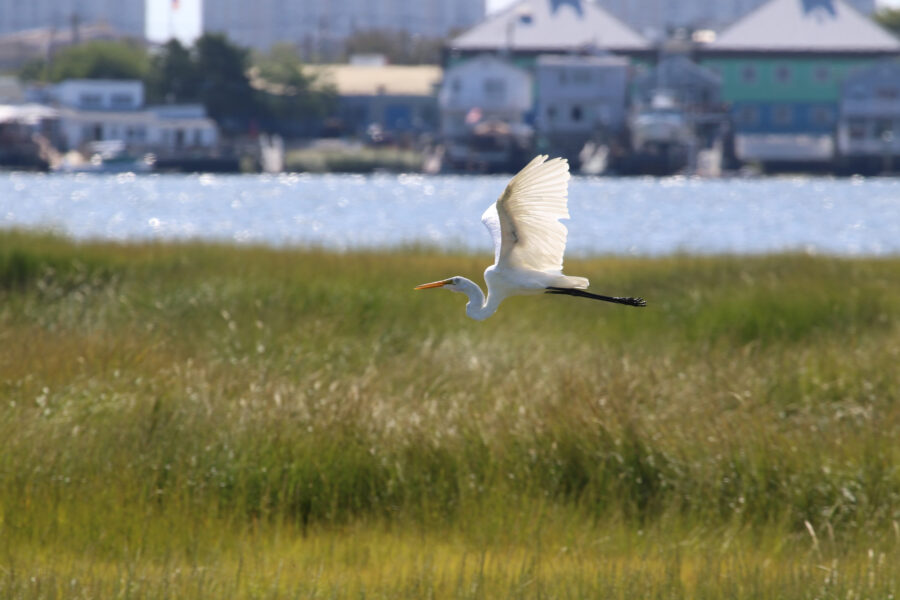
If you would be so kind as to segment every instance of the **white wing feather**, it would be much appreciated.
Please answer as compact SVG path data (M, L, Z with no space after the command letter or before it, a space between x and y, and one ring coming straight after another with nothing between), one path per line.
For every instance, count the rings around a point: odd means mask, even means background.
M536 157L511 180L501 197L484 212L482 221L490 232L495 246L495 264L499 267L527 269L561 274L568 229L558 220L570 218L567 206L567 185L570 178L567 161L558 157L548 161L546 154Z

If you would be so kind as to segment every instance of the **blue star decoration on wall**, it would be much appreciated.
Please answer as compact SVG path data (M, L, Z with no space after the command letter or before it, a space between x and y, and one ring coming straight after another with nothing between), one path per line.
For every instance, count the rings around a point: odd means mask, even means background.
M584 16L582 2L582 0L550 0L551 8L554 15L559 8L565 5L570 5L580 18Z
M832 16L838 16L834 5L833 0L802 0L803 8L805 13L808 14L818 8L820 8L828 12Z

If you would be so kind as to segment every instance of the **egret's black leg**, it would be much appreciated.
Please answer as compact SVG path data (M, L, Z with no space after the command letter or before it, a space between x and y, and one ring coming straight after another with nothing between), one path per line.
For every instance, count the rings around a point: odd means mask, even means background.
M579 289L569 288L547 287L545 293L567 295L586 298L631 306L642 307L646 306L646 302L643 298L627 297L613 297L596 294Z

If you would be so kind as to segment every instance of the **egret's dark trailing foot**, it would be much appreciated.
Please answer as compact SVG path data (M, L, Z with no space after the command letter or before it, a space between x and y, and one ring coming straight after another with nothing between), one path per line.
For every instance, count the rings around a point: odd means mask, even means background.
M638 307L646 307L646 302L643 298L637 297L614 297L595 294L581 289L571 288L567 288L547 287L545 293L551 294L572 295L570 296L580 297Z
M441 288L467 295L466 314L476 320L483 320L491 316L506 297L518 294L550 293L577 296L632 306L646 306L645 301L640 298L603 296L584 291L590 284L588 278L566 275L562 272L567 230L560 220L569 218L567 190L570 177L567 160L560 158L548 159L547 155L539 155L514 176L498 200L483 213L482 220L494 242L494 263L485 270L484 277L488 292L487 296L477 284L466 277L458 276L416 286L418 290Z

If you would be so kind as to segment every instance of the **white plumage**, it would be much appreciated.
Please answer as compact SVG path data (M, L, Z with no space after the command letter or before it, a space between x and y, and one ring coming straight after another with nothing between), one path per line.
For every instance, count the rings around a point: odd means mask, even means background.
M536 157L512 179L499 199L484 212L482 221L491 233L495 246L495 262L497 266L561 272L568 230L559 220L569 218L567 203L567 189L570 176L566 159L556 158L548 161L545 155Z
M582 291L590 285L587 278L567 276L562 273L563 259L567 238L567 229L559 220L569 218L567 202L567 189L570 176L566 159L538 155L509 182L501 197L483 213L482 221L492 236L495 249L495 263L486 269L484 276L489 291L486 299L477 284L461 276L418 286L417 289L442 287L465 294L470 298L465 310L471 318L482 320L494 313L502 300L511 295L543 293L566 294L637 306L644 306L642 299L601 296Z

